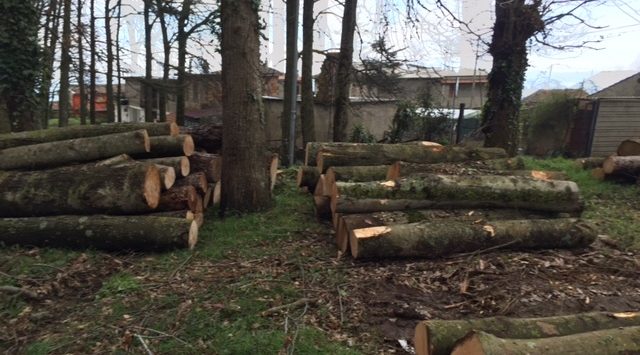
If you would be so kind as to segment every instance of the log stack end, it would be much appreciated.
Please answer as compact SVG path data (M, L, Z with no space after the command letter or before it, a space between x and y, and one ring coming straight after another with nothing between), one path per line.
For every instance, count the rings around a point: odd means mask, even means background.
M160 177L159 169L154 165L149 164L147 168L145 175L144 182L143 194L146 201L150 208L154 209L158 206L160 198L160 194L162 185Z

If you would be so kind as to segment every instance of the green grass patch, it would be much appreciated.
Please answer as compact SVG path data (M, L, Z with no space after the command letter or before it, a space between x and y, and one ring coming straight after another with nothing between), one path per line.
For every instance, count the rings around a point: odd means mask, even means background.
M80 118L76 117L70 117L68 121L68 126L74 126L81 125L81 123ZM54 119L49 119L48 124L49 127L58 127L59 121L59 119L57 118L52 118Z
M110 277L107 281L104 282L101 288L98 293L98 297L108 297L120 295L133 293L137 291L141 290L141 286L139 282L132 275L125 273L120 273Z

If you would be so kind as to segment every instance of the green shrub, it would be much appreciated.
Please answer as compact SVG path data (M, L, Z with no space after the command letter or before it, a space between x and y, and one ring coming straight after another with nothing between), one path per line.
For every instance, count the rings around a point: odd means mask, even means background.
M350 142L359 143L371 143L375 142L375 138L362 124L358 124L353 127L349 140Z

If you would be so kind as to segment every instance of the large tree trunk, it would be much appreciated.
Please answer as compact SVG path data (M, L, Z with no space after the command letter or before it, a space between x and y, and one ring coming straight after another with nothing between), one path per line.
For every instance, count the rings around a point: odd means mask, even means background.
M0 169L8 170L17 169L38 169L66 165L74 163L85 162L107 158L122 154L134 155L150 151L150 140L145 130L113 134L87 138L82 138L23 146L0 150Z
M90 0L90 66L89 70L90 74L89 95L89 121L92 125L96 123L96 108L95 104L96 100L96 76L97 72L96 67L97 63L96 62L97 51L95 50L96 46L96 31L95 0Z
M151 34L153 25L150 18L151 12L152 0L143 0L143 7L144 28L145 46L145 80L143 88L144 102L144 117L146 122L154 122L153 107L153 96L152 73L152 63L153 59Z
M180 129L181 133L191 135L197 148L205 150L210 153L218 153L222 147L222 126L213 124L203 124L192 127L181 127Z
M324 172L330 167L340 166L369 165L386 165L401 161L417 163L428 163L457 162L479 160L497 159L506 157L505 150L498 148L475 148L451 146L449 147L433 147L417 145L393 144L387 144L383 145L375 145L355 147L351 149L341 148L331 148L325 147L318 153L317 162L318 169Z
M292 116L295 120L296 113L297 93L297 86L298 40L298 26L299 0L288 0L286 3L286 68L284 84L284 96L283 109L281 118L282 140L281 156L288 157L291 146L294 147L291 151L295 151L295 131L294 132L293 141L290 133ZM287 159L287 165L294 164Z
M353 45L356 22L357 0L344 0L344 10L342 20L342 26L340 52L338 62L336 85L336 95L334 101L333 134L333 141L338 142L342 142L347 140L348 111L349 109L353 50Z
M499 338L491 334L480 331L474 331L465 336L453 350L452 355L478 355L501 354L582 354L599 355L622 354L635 354L640 353L640 326L632 327L602 330L559 337L551 337L539 339L507 339Z
M529 39L538 32L543 30L545 25L538 8L539 4L527 4L523 1L495 2L495 20L489 52L493 58L493 65L489 77L488 98L483 111L483 132L486 136L485 147L503 147L511 157L516 154L518 147L519 127L518 116L526 70L528 65L527 54L527 44Z
M609 156L603 163L602 167L605 174L631 178L635 181L638 176L640 176L640 156Z
M127 123L125 124L112 124L92 126L74 126L62 128L54 128L43 130L21 132L6 134L0 134L0 149L5 149L20 146L37 144L64 140L93 137L110 134L129 132L140 130L146 130L149 136L178 135L178 128L176 124L158 123Z
M613 329L621 327L640 326L640 313L620 313L594 312L571 315L535 318L520 318L494 317L477 319L455 320L432 320L420 322L416 327L414 340L416 355L447 355L451 353L455 343L472 330L481 330L502 338L523 339L532 339L563 336L606 329Z
M479 224L458 221L436 222L422 222L398 225L373 227L353 230L350 236L350 245L352 256L357 259L404 258L418 257L427 258L438 258L458 253L471 252L500 246L516 250L558 248L584 248L596 240L596 230L584 221L572 219L554 219L538 220L514 220L492 221Z
M204 153L195 152L188 158L192 172L201 172L205 173L206 177L209 182L215 182L220 181L222 170L222 159L220 155Z
M305 146L305 155L304 166L316 166L317 164L316 159L319 151L323 148L344 148L357 147L368 143L357 143L335 142L308 142Z
M315 140L314 102L312 70L313 62L313 46L314 6L315 0L304 0L303 5L303 36L301 86L301 112L302 136L304 145Z
M84 54L83 39L85 32L85 28L82 19L83 0L78 0L77 5L77 39L78 61L78 82L80 98L80 120L82 125L86 125L87 121L87 110L85 76L85 65Z
M139 161L143 162L156 164L168 166L173 167L176 173L180 176L188 176L191 170L189 158L182 156L177 157L167 157L148 159L143 159Z
M107 115L107 122L116 122L114 106L113 77L113 64L114 60L111 27L111 13L110 0L105 0L105 13L104 18L106 41L106 95L107 107L106 111Z
M194 143L192 138L188 135L180 135L176 136L156 136L150 138L150 150L145 153L136 154L132 154L133 157L145 159L166 157L183 156L191 156L194 152Z
M628 139L621 142L617 149L617 156L640 156L640 138L636 138L634 139Z
M221 208L223 214L226 209L248 212L262 210L271 206L271 199L269 177L264 166L264 149L266 145L265 126L261 96L259 48L259 23L258 8L253 0L221 0L222 52L223 110L223 159L222 178L223 182Z
M60 79L59 102L59 119L58 123L59 127L67 127L70 113L70 93L69 74L71 63L71 56L70 52L71 48L71 0L63 0L64 11L63 12L63 28L60 65Z
M408 178L395 181L354 183L336 182L332 194L332 212L337 213L361 213L407 209L432 208L516 208L552 212L580 212L583 208L583 202L576 184L570 181L547 181L518 177L483 175L475 176L424 175L413 178Z
M162 250L172 248L194 248L198 238L198 227L195 222L167 217L143 216L108 216L97 215L93 216L56 216L25 218L0 218L0 229L4 231L0 236L0 241L6 244L16 244L32 246L87 248L93 248L112 251L135 250Z
M462 162L458 163L445 163L427 164L411 163L399 161L389 166L386 177L389 181L415 174L429 173L450 174L454 175L462 173L466 171L476 173L479 171L493 171L500 170L504 171L524 169L524 160L520 157L515 158L510 158Z
M38 216L69 214L133 214L148 213L158 206L161 185L159 172L155 165L139 164L116 167L107 166L97 167L90 163L89 165L67 167L50 170L26 172L0 172L0 215L8 217Z

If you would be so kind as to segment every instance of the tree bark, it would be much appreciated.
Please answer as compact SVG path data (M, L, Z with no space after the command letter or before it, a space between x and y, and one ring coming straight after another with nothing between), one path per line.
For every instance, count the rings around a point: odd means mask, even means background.
M80 98L80 120L82 125L86 125L87 121L87 103L86 96L85 73L84 46L83 48L84 29L85 29L82 19L83 0L78 0L77 5L77 39L78 61L78 82Z
M60 64L60 78L59 101L59 119L58 123L59 127L67 127L70 113L69 74L71 63L71 56L70 52L71 46L71 0L63 0L63 4L64 8L63 13L63 27Z
M296 85L297 87L298 39L298 28L299 0L287 0L286 5L286 69L284 83L284 94L283 109L281 119L281 126L282 144L281 155L288 158L289 146L292 145L295 147L295 134L293 141L290 141L290 136L291 118L296 116L293 110L296 110L297 98ZM287 161L286 165L292 163Z
M597 236L595 228L583 221L574 219L556 219L538 220L513 220L491 221L480 224L456 221L438 222L422 222L398 225L373 227L353 230L350 236L350 245L352 256L356 259L408 258L414 257L438 258L458 253L471 252L499 246L514 250L558 248L584 248L594 242Z
M353 45L356 22L357 0L344 0L344 10L342 20L342 26L340 52L338 62L336 85L336 95L334 101L333 134L333 141L338 142L342 142L347 140L347 131L350 89L351 85L351 77L353 54Z
M41 216L69 214L137 214L150 212L158 205L161 185L158 169L152 164L139 164L116 167L107 166L97 167L92 164L40 171L22 172L0 172L0 215L7 217Z
M297 186L303 188L307 188L307 191L313 193L319 178L320 178L320 174L317 168L312 166L301 166L298 170L296 181Z
M539 8L539 2L528 4L523 1L495 2L495 22L493 28L492 40L489 46L489 52L493 58L493 65L488 78L488 98L483 111L483 132L485 136L485 147L497 147L504 148L510 156L514 156L518 150L519 124L518 117L526 70L528 65L527 54L527 44L529 39L537 33L544 30L545 24L541 16Z
M200 195L204 196L207 190L208 186L208 182L206 176L204 172L195 172L185 177L180 179L175 182L175 187L188 186L193 186Z
M314 196L314 200L315 212L316 215L319 220L326 220L330 219L332 215L331 210L330 198L327 196Z
M149 136L178 135L178 128L175 124L161 123L127 123L125 124L111 124L92 126L75 126L42 130L19 132L7 134L0 134L0 149L6 149L21 146L52 142L72 139L94 137L103 135L136 131L145 129Z
M301 87L301 116L303 144L306 146L306 144L315 140L314 96L313 91L313 77L312 73L313 59L313 46L314 6L315 0L303 0L303 37L302 60Z
M172 167L179 176L188 176L190 172L190 167L189 158L182 156L177 157L167 157L148 159L144 159L138 160L142 162L155 164L160 165L168 166Z
M334 142L308 142L305 146L305 157L304 166L316 166L318 153L322 148L346 148L357 147L363 144L368 144L366 143L356 143Z
M0 151L0 169L8 170L23 169L41 169L108 158L121 154L126 154L130 155L148 152L150 148L149 139L145 130L113 134L87 138L82 138L10 148Z
M386 180L386 177L388 169L388 165L373 165L371 166L346 166L332 167L327 170L325 174L325 177L329 186L332 186L336 181L351 182L364 182Z
M190 164L191 170L193 173L197 172L201 172L205 173L207 181L211 182L215 182L220 181L222 170L222 159L220 155L214 154L194 152L188 159Z
M106 81L107 121L111 123L116 122L115 116L114 105L113 80L113 47L111 31L111 13L110 0L105 0L105 11L104 20L106 40Z
M42 128L48 128L48 122L51 113L50 106L51 83L52 83L56 53L56 46L58 42L59 34L59 22L62 5L56 0L51 0L49 4L49 8L47 12L47 20L45 24L45 35L44 33L45 43L42 56L43 64L41 83L38 97L39 103L39 108L38 113L40 116Z
M145 153L133 154L131 155L135 158L145 159L166 157L183 156L191 156L194 152L194 146L193 139L188 135L180 135L176 136L156 136L150 138L150 150Z
M171 44L169 40L167 25L165 17L165 5L163 0L156 0L156 5L158 12L157 16L159 19L162 35L163 51L164 56L163 59L163 85L160 90L159 101L159 120L165 123L167 111L166 108L168 84L170 65Z
M181 127L180 129L181 133L191 135L197 148L205 150L210 153L218 153L222 147L222 126L213 124L203 124L192 127Z
M534 339L552 337L558 337L601 330L640 325L640 313L624 313L592 312L561 316L533 318L518 318L500 317L460 320L431 320L418 323L415 329L414 345L417 355L447 355L451 353L455 343L471 331L476 330L481 330L502 338L523 339Z
M441 163L429 164L411 163L400 161L393 163L388 169L386 179L393 180L415 174L430 173L435 173L456 175L466 172L477 174L478 171L486 172L500 170L504 171L524 169L524 160L520 157L510 158L487 160L473 161L469 161L457 163Z
M92 125L96 124L96 109L95 105L96 97L96 61L97 51L95 50L96 46L96 27L95 4L95 0L90 0L90 70L89 68L90 76L90 85L89 89L90 93L89 106L89 121Z
M586 170L588 170L596 168L601 168L603 163L604 163L605 158L603 157L590 157L586 158L576 159L576 165L580 168Z
M152 2L154 0L143 0L144 38L145 36L145 82L143 88L143 93L145 101L144 104L144 113L146 122L154 122L153 109L153 97L152 74L152 63L153 59L151 35L153 23L152 23L150 18Z
M465 336L453 350L452 355L517 354L585 354L598 355L621 354L636 354L640 352L640 326L612 329L608 329L559 337L553 337L537 339L503 339L481 331L474 331Z
M177 211L188 210L193 212L197 212L197 205L199 197L195 187L188 185L186 186L175 186L162 193L159 200L159 203L156 209L157 212L170 211Z
M229 209L244 212L262 210L271 206L271 199L269 177L264 166L264 149L266 145L265 124L261 95L259 48L259 20L257 4L251 0L221 0L222 42L222 65L223 99L223 157L222 180L225 184L222 190L221 213Z
M583 202L576 184L570 181L548 181L517 177L482 175L476 176L425 175L417 177L401 179L396 181L352 183L336 182L332 194L332 212L337 213L361 213L407 209L446 208L520 208L539 211L576 213L583 210Z
M318 169L324 173L329 167L342 166L367 165L386 165L401 161L416 163L427 163L460 162L464 161L497 159L506 157L505 150L498 148L480 148L458 147L454 146L446 147L432 147L416 145L392 144L386 144L384 145L376 145L355 147L351 149L343 148L331 148L325 147L318 153L317 162Z
M0 229L4 230L0 237L0 241L6 244L15 244L31 246L84 248L93 248L112 251L137 250L162 250L174 248L194 248L198 238L198 227L195 222L166 217L144 216L109 216L96 215L92 216L56 216L25 218L0 218Z
M640 156L609 156L603 163L602 167L605 174L631 178L635 181L640 174Z
M185 80L186 72L186 61L188 34L186 28L187 23L191 14L191 10L194 0L184 0L182 3L182 7L178 15L177 26L177 33L176 38L178 45L178 57L176 97L176 122L181 126L183 126L185 121L185 96L186 84Z
M633 139L629 139L622 141L618 147L617 152L617 156L640 156L640 138L635 138Z
M187 221L195 221L198 227L202 226L204 221L202 213L195 213L189 210L184 210L182 211L174 211L156 212L147 214L144 216L156 217L160 217L175 218L184 219Z

